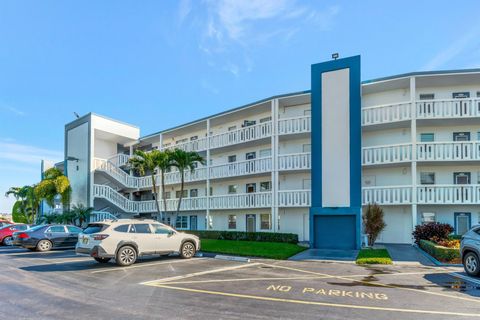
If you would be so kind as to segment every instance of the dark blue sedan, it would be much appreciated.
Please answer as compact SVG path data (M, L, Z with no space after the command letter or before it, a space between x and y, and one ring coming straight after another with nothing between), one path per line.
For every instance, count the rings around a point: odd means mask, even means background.
M78 240L78 236L82 229L72 225L64 225L57 224L53 225L41 225L35 226L28 230L20 232L15 232L13 235L13 245L17 245L35 251L42 251L40 252L48 251L54 248L74 248Z

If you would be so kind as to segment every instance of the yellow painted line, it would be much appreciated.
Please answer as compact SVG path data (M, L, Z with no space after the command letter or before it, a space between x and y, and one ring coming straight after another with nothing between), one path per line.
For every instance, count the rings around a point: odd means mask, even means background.
M117 267L93 271L91 272L92 274L96 273L100 273L114 271L123 271L138 268L153 266L166 264L183 263L194 261L203 260L207 258L195 258L193 259L189 259L187 260L183 259L175 260L163 261L155 263L143 263L126 267Z
M249 267L262 264L263 263L252 263L248 264L245 264L233 266L204 271L192 273L184 275L164 278L160 279L153 280L140 283L140 284L147 285L154 283L163 283L171 281L194 277L197 276L209 274L233 270Z
M410 309L406 309L382 307L368 306L344 304L300 300L292 299L278 298L241 294L195 289L176 287L163 284L148 284L151 286L175 290L198 293L232 297L276 302L284 302L307 305L313 305L338 308L357 309L367 310L384 311L407 313L418 313L423 314L446 315L455 316L476 317L480 317L480 314L476 314L453 312L447 312L431 310Z
M325 276L330 276L328 277L333 278L356 282L369 285L370 286L376 286L388 288L399 289L409 291L433 295L462 300L480 303L480 299L475 299L464 297L455 296L429 291L411 288L407 288L400 286L384 284L376 282L372 282L368 281L358 280L342 276L337 276L305 270L294 268L278 265L271 265L265 264L265 265L273 267L281 268L294 271Z

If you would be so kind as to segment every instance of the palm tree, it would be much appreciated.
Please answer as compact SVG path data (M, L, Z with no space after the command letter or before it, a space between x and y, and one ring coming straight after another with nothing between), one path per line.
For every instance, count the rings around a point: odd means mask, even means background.
M80 227L82 226L84 222L88 222L91 214L94 209L91 207L86 207L82 204L78 205L73 205L71 211L73 215L73 219L75 222L78 221Z
M159 164L163 162L166 156L164 153L157 150L154 150L148 153L141 150L136 150L133 157L129 159L129 164L132 169L136 171L139 175L143 176L147 174L150 174L152 181L152 192L154 195L157 212L161 216L161 212L158 200L156 183L155 178L156 171L159 166Z
M70 202L71 188L70 183L68 179L59 169L55 168L50 168L44 172L44 176L42 181L37 185L35 186L34 190L38 199L45 200L50 207L54 207L55 201L55 197L60 194L63 207L68 209L69 203Z
M170 152L171 166L175 167L179 170L181 179L181 183L180 196L178 200L177 209L177 217L180 210L181 202L183 197L184 187L185 171L188 170L193 173L196 167L196 163L200 163L204 166L206 162L204 158L196 152L190 152L179 149L175 149L174 151Z
M161 188L162 192L163 208L164 210L161 219L164 223L165 221L165 217L167 210L167 205L165 187L165 172L172 167L171 153L173 153L168 149L164 151L159 151L162 156L159 156L158 159L159 160L157 166L160 171L161 179Z
M12 214L15 214L19 220L23 220L27 223L33 223L36 217L40 203L40 201L35 192L35 186L26 185L22 187L11 187L5 194L6 197L13 195L17 201L14 206Z

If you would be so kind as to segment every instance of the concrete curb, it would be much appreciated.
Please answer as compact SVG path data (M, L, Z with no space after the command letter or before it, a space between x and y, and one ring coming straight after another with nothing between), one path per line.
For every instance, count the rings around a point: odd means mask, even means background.
M437 266L448 267L463 267L463 265L461 264L454 264L444 263L439 261L435 258L420 248L418 245L414 244L413 247Z
M243 262L251 262L251 259L246 257L232 256L224 255L220 255L215 253L203 252L199 252L199 256L204 257L217 259L222 260L232 261Z

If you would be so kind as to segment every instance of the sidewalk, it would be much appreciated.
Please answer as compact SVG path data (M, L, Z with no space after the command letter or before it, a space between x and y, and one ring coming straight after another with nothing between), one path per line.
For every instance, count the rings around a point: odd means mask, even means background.
M384 246L388 251L392 259L394 264L411 264L429 266L434 266L434 264L427 258L423 255L415 248L411 245L407 244L381 244L378 246Z

